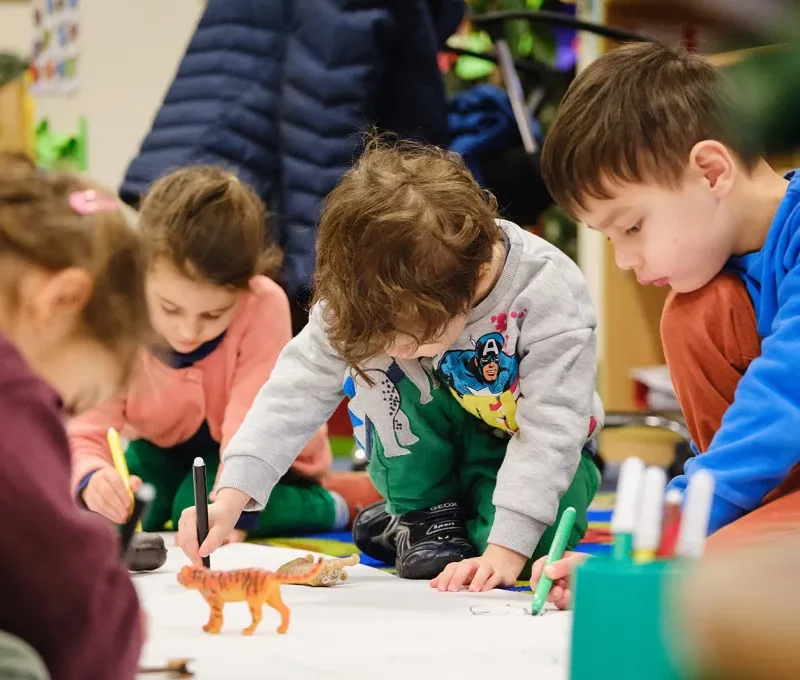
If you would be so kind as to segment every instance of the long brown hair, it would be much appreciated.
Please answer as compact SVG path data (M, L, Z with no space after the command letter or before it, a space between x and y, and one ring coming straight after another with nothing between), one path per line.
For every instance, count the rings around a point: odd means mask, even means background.
M73 266L88 270L93 280L92 292L81 316L86 331L122 359L125 378L131 368L136 351L149 333L149 322L144 293L144 261L141 240L118 209L106 209L82 215L69 202L75 192L94 190L113 206L113 199L88 180L68 174L55 174L38 171L27 157L17 154L0 153L0 256L15 256L49 271L59 271Z

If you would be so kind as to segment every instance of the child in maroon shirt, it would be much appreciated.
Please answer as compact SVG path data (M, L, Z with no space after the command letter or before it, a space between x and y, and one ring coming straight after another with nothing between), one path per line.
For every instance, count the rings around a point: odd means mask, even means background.
M119 556L119 543L108 523L78 509L71 494L69 448L62 421L62 404L68 413L79 412L112 395L125 379L146 326L140 243L111 199L90 189L78 179L40 173L24 158L0 154L0 519L0 629L35 648L54 680L134 679L143 638L143 620L135 590Z

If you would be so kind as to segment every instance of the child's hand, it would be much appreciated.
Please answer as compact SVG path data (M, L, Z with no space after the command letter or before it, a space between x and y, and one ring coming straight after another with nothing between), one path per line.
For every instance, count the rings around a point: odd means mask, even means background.
M117 524L124 524L130 515L132 502L128 491L122 479L113 467L104 467L95 472L91 477L82 495L85 504L90 510L103 516ZM136 476L130 476L130 489L134 492L140 488L143 480Z
M514 584L526 562L526 557L509 549L496 545L490 544L482 556L452 563L446 566L442 573L430 582L431 587L436 588L441 592L449 591L454 592L460 591L464 585L468 585L471 592L487 591L500 586L510 586Z
M140 613L140 623L142 632L143 640L147 640L149 633L149 619L147 614L145 610L141 608Z
M547 555L539 559L533 564L531 571L531 588L535 589L544 568L547 577L552 579L552 586L547 599L560 609L567 609L571 606L572 596L571 585L572 573L576 567L584 562L589 556L588 554L566 551L563 558L546 566Z
M202 558L208 556L232 535L235 525L250 499L246 494L231 488L224 488L217 493L217 501L208 506L209 524L209 533L202 546L198 546L196 511L194 507L186 508L181 515L179 522L176 544L181 547L188 558L197 566L202 566Z

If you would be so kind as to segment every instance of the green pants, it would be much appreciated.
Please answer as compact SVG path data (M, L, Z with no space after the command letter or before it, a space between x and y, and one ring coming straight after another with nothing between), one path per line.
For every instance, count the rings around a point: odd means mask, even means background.
M30 645L14 635L0 631L0 680L49 680L50 676L44 663L40 656Z
M495 507L492 501L499 469L504 459L508 442L508 436L497 436L494 430L464 409L445 386L429 385L430 391L422 404L420 389L407 377L397 378L396 372L393 381L396 388L399 409L405 415L412 434L404 433L403 453L399 453L395 442L390 456L374 427L366 438L370 457L369 470L373 483L387 501L387 512L401 514L430 507L447 500L458 500L467 515L467 530L470 540L480 554L485 550L495 514ZM561 499L555 524L545 532L532 557L532 561L548 552L561 513L568 507L574 507L578 515L568 542L568 549L574 548L585 534L587 527L587 510L599 487L600 474L588 451L584 450L573 481Z
M162 449L144 440L135 440L128 446L126 457L130 474L141 477L143 481L153 485L156 491L156 497L143 524L144 531L162 531L170 520L173 529L177 528L180 516L183 510L194 505L194 494L192 464L197 452L183 445L168 449ZM283 481L275 486L264 510L258 514L257 522L248 522L246 526L248 536L252 538L264 538L289 534L323 532L333 529L335 517L335 506L332 496L316 482L298 479L296 484ZM212 446L202 457L206 464L208 493L212 489L220 463L219 449Z

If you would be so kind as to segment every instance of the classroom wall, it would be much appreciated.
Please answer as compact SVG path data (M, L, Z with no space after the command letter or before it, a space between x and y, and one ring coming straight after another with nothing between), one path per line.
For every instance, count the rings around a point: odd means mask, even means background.
M10 51L22 54L27 53L30 48L30 8L28 2L16 0L0 0L0 51Z
M80 89L72 96L42 95L35 98L35 119L47 117L56 131L77 132L79 116L85 115L89 128L89 172L103 184L116 189L131 158L135 155L168 86L204 6L203 0L81 0ZM7 46L27 52L30 48L32 31L30 2L0 0L0 48Z

